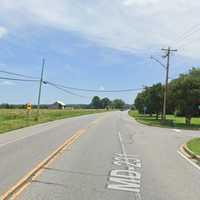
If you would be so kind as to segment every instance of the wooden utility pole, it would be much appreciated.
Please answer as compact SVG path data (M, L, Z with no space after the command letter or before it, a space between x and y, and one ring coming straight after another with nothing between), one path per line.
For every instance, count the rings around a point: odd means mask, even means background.
M40 110L40 105L41 93L43 81L44 68L45 64L45 60L43 57L42 62L42 68L40 81L39 90L38 98L37 111L37 120L39 120Z
M167 49L163 49L161 50L166 52L166 55L164 55L164 58L168 57L167 58L166 73L165 88L164 94L163 109L163 120L166 120L166 116L167 104L168 88L169 76L170 60L171 52L177 52L177 49L171 49L169 46Z

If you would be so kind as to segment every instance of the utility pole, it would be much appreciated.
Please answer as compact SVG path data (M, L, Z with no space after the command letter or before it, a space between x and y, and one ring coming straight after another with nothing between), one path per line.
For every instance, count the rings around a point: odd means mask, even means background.
M39 120L40 110L40 105L41 93L43 81L44 68L45 64L45 60L43 57L42 62L42 68L40 81L39 90L38 98L37 111L37 120Z
M166 116L167 104L167 102L168 88L169 76L170 60L171 52L177 52L177 49L172 49L169 47L166 49L161 49L161 50L166 52L166 56L165 54L164 58L168 57L167 58L166 73L165 88L164 95L163 110L163 120L166 120Z

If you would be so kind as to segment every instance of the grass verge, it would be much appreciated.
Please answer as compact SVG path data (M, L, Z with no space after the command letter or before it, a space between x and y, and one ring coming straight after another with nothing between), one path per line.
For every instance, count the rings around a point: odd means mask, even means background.
M85 109L75 110L59 110L41 109L40 113L40 117L38 121L36 120L36 116L37 110L33 109L29 116L26 111L27 110L19 109L0 109L0 134L5 133L9 131L18 129L26 127L37 124L56 120L73 117L103 112L106 112L106 110Z
M188 144L186 144L189 149L196 155L200 156L200 138L195 138L193 139L188 142L186 143Z
M184 129L191 130L200 130L200 118L192 118L191 125L189 126L188 127L185 123L185 118L183 117L177 117L173 115L166 115L167 119L165 123L160 119L156 119L156 116L154 115L152 116L140 114L136 111L129 111L129 115L135 118L136 120L137 121L143 124L151 126L163 127L170 128Z

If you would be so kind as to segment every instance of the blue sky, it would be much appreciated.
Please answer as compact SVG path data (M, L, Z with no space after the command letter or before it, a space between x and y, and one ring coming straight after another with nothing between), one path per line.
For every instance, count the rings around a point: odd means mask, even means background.
M152 55L162 60L160 48L172 45L177 49L176 38L181 38L182 34L186 31L185 27L192 28L197 22L198 9L196 8L200 4L192 1L190 7L182 2L186 9L178 9L180 0L175 0L173 10L168 6L161 4L160 0L133 0L121 1L117 0L112 3L109 1L96 2L87 0L84 4L80 1L75 2L67 0L54 1L46 0L25 1L15 2L11 0L0 0L2 5L0 9L0 69L39 77L41 69L41 60L43 56L46 60L45 73L44 75L45 79L68 86L101 90L136 88L140 88L144 86L159 82L163 82L165 73L162 67L148 58ZM0 103L4 102L13 103L22 103L31 102L36 103L37 99L38 87L38 83L22 83L2 80L0 83ZM172 56L171 65L170 77L174 78L180 73L185 72L192 66L198 66L199 61L198 54L199 47L195 41L198 41L198 34L191 38L192 45L180 48L178 53ZM69 95L49 86L44 86L42 93L42 103L51 103L57 100L61 100L67 103L89 103L91 99L90 96L97 95L94 93L78 93L88 96L88 98L83 98ZM132 103L137 92L128 92L130 93L110 94L97 94L102 97L107 96L112 99L117 98L122 98L128 103ZM166 14L173 14L173 18L166 19ZM184 14L185 22L180 18L180 14ZM168 23L172 23L170 28ZM1 73L0 76L6 76ZM164 33L168 30L168 34Z

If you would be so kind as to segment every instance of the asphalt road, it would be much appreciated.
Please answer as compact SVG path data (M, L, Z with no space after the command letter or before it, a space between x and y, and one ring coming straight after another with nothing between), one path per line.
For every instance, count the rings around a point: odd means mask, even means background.
M7 190L41 161L62 144L68 138L80 130L86 130L69 149L67 149L48 165L36 179L17 196L17 200L107 200L120 200L124 199L129 200L137 199L152 200L200 200L200 171L183 158L177 153L178 147L192 137L198 136L199 131L182 131L145 126L138 123L128 116L127 112L122 112L116 112L104 113L62 120L19 130L5 135L0 135L0 155L1 159L0 170L0 194Z

